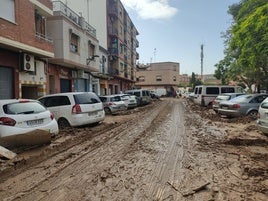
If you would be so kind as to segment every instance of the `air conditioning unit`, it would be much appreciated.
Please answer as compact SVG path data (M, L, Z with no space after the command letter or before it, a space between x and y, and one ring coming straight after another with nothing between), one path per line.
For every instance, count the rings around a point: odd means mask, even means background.
M34 60L34 56L33 56L29 54L24 54L24 59L23 59L24 61L23 66L23 70L26 71L31 71L31 72L35 71L35 65L34 67L35 62Z

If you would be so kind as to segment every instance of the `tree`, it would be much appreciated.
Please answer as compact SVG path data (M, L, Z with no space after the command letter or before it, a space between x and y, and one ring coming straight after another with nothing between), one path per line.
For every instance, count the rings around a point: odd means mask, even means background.
M193 90L195 87L195 86L200 85L202 85L203 84L201 80L200 79L196 79L196 76L194 72L192 72L192 75L190 80L190 84L191 84Z
M268 90L268 26L268 4L267 0L242 0L239 4L235 4L229 7L229 13L233 15L234 22L230 29L227 32L226 37L225 58L215 65L217 69L215 71L215 76L220 77L224 81L230 79L244 82L250 87L253 83L257 85L259 90L262 85Z

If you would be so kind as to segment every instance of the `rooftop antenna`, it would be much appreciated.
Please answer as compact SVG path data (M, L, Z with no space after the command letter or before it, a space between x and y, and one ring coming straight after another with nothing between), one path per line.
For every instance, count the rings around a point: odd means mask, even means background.
M154 48L154 63L156 60L156 48Z
M204 46L205 45L201 44L201 81L203 81L203 61L204 55L203 50Z

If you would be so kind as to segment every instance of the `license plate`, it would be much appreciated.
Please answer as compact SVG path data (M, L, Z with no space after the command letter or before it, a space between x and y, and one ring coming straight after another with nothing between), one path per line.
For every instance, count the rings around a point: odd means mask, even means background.
M133 101L135 100L130 100L131 103L135 102Z
M33 120L27 121L27 125L29 126L38 125L43 123L43 119L36 119L38 120Z
M228 107L222 107L222 109L228 109Z

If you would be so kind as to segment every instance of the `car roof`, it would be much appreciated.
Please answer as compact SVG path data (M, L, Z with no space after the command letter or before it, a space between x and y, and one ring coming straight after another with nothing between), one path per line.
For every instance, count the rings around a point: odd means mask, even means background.
M48 94L41 97L40 98L52 96L67 95L73 95L80 94L91 93L95 93L93 92L64 92L62 93Z
M4 99L0 100L0 102L1 105L12 103L22 102L25 101L36 102L36 100L30 99Z

